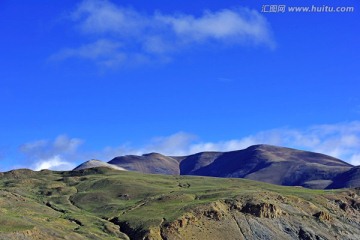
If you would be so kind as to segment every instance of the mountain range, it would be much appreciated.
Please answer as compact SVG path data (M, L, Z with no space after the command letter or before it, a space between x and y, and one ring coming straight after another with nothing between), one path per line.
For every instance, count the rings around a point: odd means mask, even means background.
M108 167L151 174L182 175L190 175L229 178L243 178L275 184L287 186L301 186L316 189L330 189L360 186L360 167L356 167L339 159L326 155L318 153L276 146L260 144L262 145L254 145L242 150L226 152L202 152L186 156L166 156L159 153L152 153L141 155L129 155L116 157L107 163L105 162L93 160L86 162L73 169L78 170L95 167Z
M255 145L243 150L228 152L203 152L187 156L165 156L158 153L151 153L140 156L133 155L116 157L107 163L97 160L91 160L82 164L72 171L60 171L19 169L0 173L0 240L5 239L110 239L139 240L235 239L278 240L336 240L340 239L349 240L360 239L360 190L359 183L360 167L355 167L341 160L321 154L267 145ZM314 189L308 188L327 188L332 190Z

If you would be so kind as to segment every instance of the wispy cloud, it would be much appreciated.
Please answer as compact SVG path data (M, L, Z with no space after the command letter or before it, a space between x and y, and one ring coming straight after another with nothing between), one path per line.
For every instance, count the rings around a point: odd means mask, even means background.
M197 18L191 15L186 15L168 16L159 14L155 17L159 21L170 26L171 30L185 43L194 42L201 42L211 40L216 40L228 43L232 43L236 44L248 41L251 43L273 44L270 37L269 27L265 18L256 11L245 8L241 8L234 10L224 9L217 12L205 11L202 16Z
M107 148L113 150L108 152L116 156L126 154L140 154L150 152L158 152L169 155L184 155L191 154L203 151L229 151L243 149L251 145L258 144L269 144L290 147L322 153L342 159L354 165L360 165L360 122L356 121L333 124L328 124L311 126L303 129L280 128L264 131L238 139L233 139L214 142L201 141L200 138L192 134L181 132L165 137L154 138L150 143L138 148L133 148L129 145L124 146L117 148Z
M80 58L92 60L103 65L111 66L149 60L167 60L175 53L187 48L211 43L212 44L228 46L249 45L263 45L273 48L274 44L270 27L266 19L257 11L242 7L235 9L223 9L216 12L204 11L200 17L188 14L165 14L158 11L152 14L148 14L120 6L105 0L85 0L79 4L75 10L71 13L69 19L73 21L80 33L91 39L97 39L74 48L66 48L53 55L51 59L63 60L69 58Z
M66 48L61 51L57 54L52 57L58 59L60 59L59 60L72 57L78 57L90 59L94 60L97 59L105 59L109 58L109 56L113 57L113 53L118 51L120 44L116 42L114 42L104 39L100 39L95 42L85 45L81 46L81 47L76 49Z
M133 35L137 36L141 34L146 26L152 24L146 20L151 20L151 18L132 9L119 6L107 0L83 0L70 15L70 19L77 23L83 33L98 34L114 33L125 36Z
M142 146L135 146L129 143L122 144L118 146L106 146L103 150L93 153L95 158L104 160L108 161L117 156L134 154L135 155L140 155L145 153L156 152L168 155L184 155L189 153L189 148L192 144L198 137L193 134L183 132L179 132L168 136L155 137L147 141L147 143Z
M76 164L75 164L74 160L80 155L78 151L79 146L84 142L80 139L74 138L70 138L65 135L61 135L52 140L39 140L23 144L20 148L20 151L25 155L27 163L31 166L27 166L35 170L47 169L58 170L66 170L74 168Z

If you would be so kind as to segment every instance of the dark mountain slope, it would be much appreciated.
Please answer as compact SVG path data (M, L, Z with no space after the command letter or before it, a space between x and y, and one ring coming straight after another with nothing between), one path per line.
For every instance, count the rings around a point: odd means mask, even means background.
M351 165L338 159L322 154L281 147L266 145L255 145L243 150L222 153L214 152L201 153L189 156L183 159L180 163L180 171L181 175L195 175L221 177L229 177L244 178L282 185L302 185L314 188L324 188L331 184L333 178L342 173L351 169Z
M180 174L183 175L200 175L202 174L197 174L197 172L212 164L215 160L225 153L219 152L202 152L196 154L184 157L177 159L181 159L180 162Z
M338 175L337 177L333 179L333 183L328 187L329 189L336 188L346 188L359 187L360 185L360 166L358 166L350 169L350 170Z

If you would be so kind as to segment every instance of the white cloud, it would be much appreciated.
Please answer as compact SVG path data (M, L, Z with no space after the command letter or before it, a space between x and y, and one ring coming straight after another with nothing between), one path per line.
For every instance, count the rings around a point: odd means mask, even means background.
M45 140L37 140L32 142L26 143L20 146L20 150L25 153L29 153L35 151L37 151L37 149L40 149L46 146L49 143Z
M45 158L55 155L60 152L63 154L70 154L74 153L77 149L83 142L81 139L75 138L70 138L65 135L60 135L52 141L48 140L39 140L27 143L20 146L20 151L26 155L34 157Z
M351 155L351 157L349 161L350 163L356 166L360 166L360 153L355 154Z
M203 151L230 151L243 149L255 144L257 144L256 140L248 137L244 137L244 138L237 140L231 140L215 142L203 142L192 144L189 148L189 152L187 153L195 153Z
M132 59L138 61L139 61L135 55L130 56L129 54L122 52L121 47L121 43L105 39L100 39L95 42L83 45L81 47L72 49L73 48L66 48L51 56L51 60L63 60L69 58L73 58L73 57L86 59L95 61L100 65L108 67L112 67L126 62Z
M185 15L171 16L161 15L157 16L158 20L166 24L170 25L175 34L180 37L185 42L194 42L205 41L210 39L227 42L240 43L246 41L257 43L272 44L271 37L268 24L265 18L255 10L250 10L246 8L240 8L236 10L225 9L215 12L206 11L202 16L197 18L191 15Z
M101 151L94 153L95 158L106 160L108 161L117 156L126 155L140 155L145 153L156 152L161 153L167 155L184 155L189 153L193 142L198 138L195 135L183 132L179 132L169 136L157 137L150 139L148 143L143 146L137 147L133 146L129 143L123 144L119 146L115 147L110 146L106 147Z
M116 42L114 42L104 39L100 39L93 43L84 45L79 48L75 49L71 49L71 48L64 49L52 57L59 60L75 56L78 57L96 60L94 59L108 58L108 57L113 55L114 52L118 51L120 44Z
M192 142L198 138L195 135L183 132L179 132L166 137L157 137L152 139L148 145L146 145L142 151L149 152L156 152L163 153L169 155L183 155L188 153L190 149L188 149L191 145Z
M61 135L57 137L53 143L54 150L63 152L64 153L72 153L77 150L77 148L84 142L80 139L74 138L69 138L69 137L65 135Z
M76 158L80 155L78 151L79 146L84 142L80 139L76 138L70 138L65 135L60 135L51 141L49 140L39 140L23 144L20 148L20 150L25 156L27 163L31 165L30 168L37 170L43 169L62 170L68 170L74 168L74 160L79 160Z
M335 124L317 125L302 129L298 129L282 128L265 131L237 140L226 141L214 143L202 143L194 144L191 148L197 151L203 149L221 151L237 150L253 144L259 144L263 143L290 147L323 153L332 156L345 160L354 165L359 165L360 161L360 122L355 121L353 122L348 122Z
M221 45L263 45L273 48L274 43L268 22L261 14L256 11L247 8L225 9L214 12L206 11L200 16L185 14L170 15L159 12L148 14L120 6L105 0L85 0L79 4L75 11L71 13L69 18L74 22L82 34L96 40L74 48L66 48L55 54L50 58L60 60L68 58L81 58L93 60L100 64L112 66L129 62L156 60L167 61L173 53L192 46L210 43Z
M58 170L70 170L75 168L76 166L76 165L70 162L68 162L62 159L59 155L56 155L48 159L42 160L40 160L34 164L34 170L38 171L41 170L45 169Z
M114 33L122 35L134 35L140 34L143 29L147 24L148 20L148 17L139 13L134 10L127 8L119 7L109 1L103 0L85 0L79 4L77 8L71 15L72 20L79 23L79 27L84 33L101 34L110 33Z

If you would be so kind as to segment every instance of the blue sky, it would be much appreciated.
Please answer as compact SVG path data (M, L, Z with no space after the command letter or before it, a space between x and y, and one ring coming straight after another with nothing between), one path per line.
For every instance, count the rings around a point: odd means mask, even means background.
M174 155L179 155L208 150L225 151L239 149L258 143L274 144L321 152L341 158L355 165L360 165L360 25L359 2L354 0L300 1L256 1L252 0L224 1L105 1L96 0L30 1L5 0L0 2L0 133L0 171L22 167L33 168L68 169L93 157L106 161L123 154L140 154L153 151ZM263 4L294 6L354 6L355 12L331 13L261 13Z

